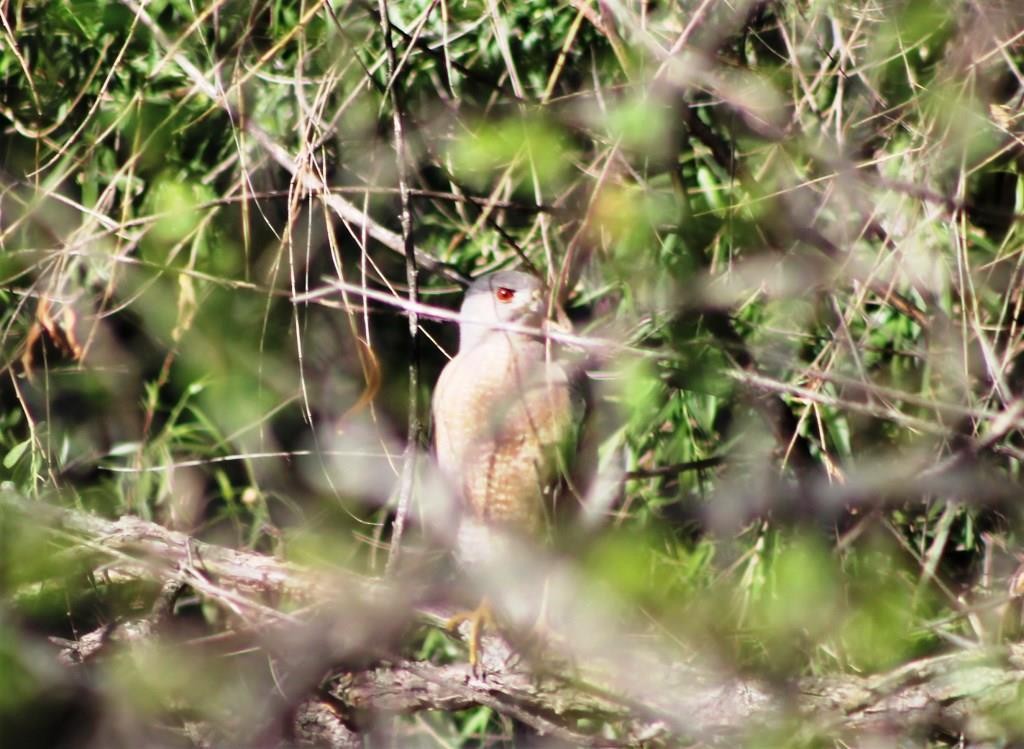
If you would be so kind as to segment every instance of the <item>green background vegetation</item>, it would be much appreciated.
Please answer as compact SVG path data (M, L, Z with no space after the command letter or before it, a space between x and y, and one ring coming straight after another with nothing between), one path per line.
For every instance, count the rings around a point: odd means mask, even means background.
M336 279L408 297L399 184L407 186L421 301L454 308L460 288L452 279L528 262L551 282L568 278L563 306L579 332L623 344L588 361L601 374L602 456L628 473L601 529L574 554L581 573L611 588L646 630L671 634L681 660L698 651L781 683L804 674L878 673L923 656L1017 639L1020 607L1012 598L1021 529L1022 249L1021 118L1024 15L1010 2L647 2L389 2L391 59L374 2L8 3L0 55L0 478L17 494L112 517L131 513L207 540L335 569L383 574L411 410L425 419L432 383L456 340L451 325L424 319L414 345L400 308L336 292L304 300ZM46 636L73 638L152 604L148 586L102 579L70 541L0 515L0 714L24 736L57 737ZM183 644L173 659L103 671L91 700L125 700L174 741L189 745L187 726L253 700L246 678L269 665L259 653L207 662ZM486 708L402 723L405 738L454 744L500 738L505 725ZM223 629L227 615L197 593L176 613L198 638ZM329 207L324 186L399 238L388 248ZM465 654L437 632L409 637L408 651L436 660ZM992 715L1000 741L1021 740L1020 721ZM411 510L410 550L422 541L416 529L427 488L419 487ZM75 736L76 697L60 706ZM811 729L786 741L831 742ZM403 128L396 155L395 107Z

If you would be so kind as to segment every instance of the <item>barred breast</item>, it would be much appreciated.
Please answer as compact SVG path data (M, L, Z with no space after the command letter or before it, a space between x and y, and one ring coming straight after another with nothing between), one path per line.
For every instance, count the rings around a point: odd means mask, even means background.
M513 335L493 335L469 351L459 353L444 369L436 387L433 405L436 454L440 467L460 495L464 515L457 543L457 557L469 564L496 551L488 548L496 542L491 529L517 534L537 534L542 529L546 513L545 499L558 475L557 449L571 428L572 410L569 382L563 367L546 360L543 343Z

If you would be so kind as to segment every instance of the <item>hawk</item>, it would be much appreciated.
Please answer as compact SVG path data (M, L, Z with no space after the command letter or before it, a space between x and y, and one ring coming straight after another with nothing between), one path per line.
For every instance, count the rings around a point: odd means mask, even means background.
M500 271L478 278L467 290L461 308L459 351L443 369L435 389L432 406L436 460L456 492L462 509L454 551L458 563L468 568L500 559L503 539L516 535L538 537L546 530L552 495L564 468L582 408L565 369L552 359L545 338L508 328L513 325L540 328L544 322L545 303L542 282L525 272ZM469 659L475 662L481 620L490 618L485 602L473 616L456 618L473 620Z

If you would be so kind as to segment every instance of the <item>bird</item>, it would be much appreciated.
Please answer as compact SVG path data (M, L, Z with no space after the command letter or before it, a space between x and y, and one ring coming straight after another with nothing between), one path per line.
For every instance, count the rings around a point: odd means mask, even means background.
M456 495L460 518L454 544L456 564L467 569L500 561L509 538L541 540L550 527L553 496L567 465L583 405L565 367L552 357L551 348L540 331L546 318L544 286L538 278L525 272L504 270L484 275L469 285L460 308L459 348L440 374L431 400L435 459ZM472 624L469 642L471 665L477 665L480 633L484 625L494 622L486 596L476 611L451 618L452 629L468 619Z

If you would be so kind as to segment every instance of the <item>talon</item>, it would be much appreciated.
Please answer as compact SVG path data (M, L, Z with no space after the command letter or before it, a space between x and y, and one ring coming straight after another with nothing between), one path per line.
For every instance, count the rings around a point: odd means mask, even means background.
M447 620L446 627L449 631L457 633L460 626L465 622L469 622L471 626L469 637L469 661L474 674L479 676L478 669L480 662L480 648L482 632L486 626L494 627L494 616L486 596L475 610L459 612L455 614Z

